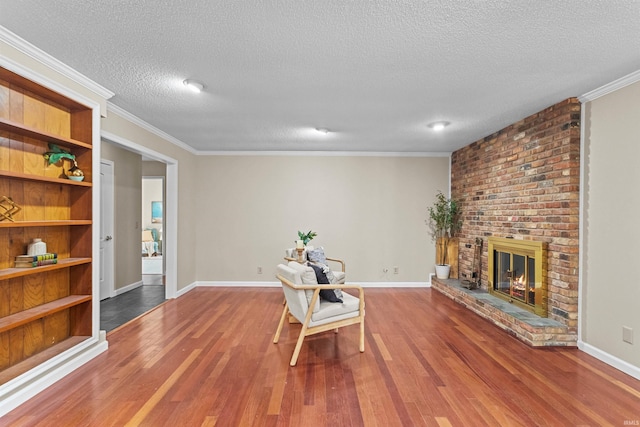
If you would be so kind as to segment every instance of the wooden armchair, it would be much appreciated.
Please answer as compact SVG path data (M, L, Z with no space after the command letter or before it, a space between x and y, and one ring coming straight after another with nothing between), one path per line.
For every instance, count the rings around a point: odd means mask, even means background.
M302 325L294 351L289 366L295 366L305 337L311 335L331 330L337 331L340 327L360 323L359 351L364 353L364 292L362 286L341 284L319 285L315 282L315 274L311 268L291 261L288 265L280 264L277 268L277 278L281 281L285 297L285 305L274 338L273 342L278 343L285 320L289 313L299 321ZM358 297L353 296L345 292L342 303L334 303L326 301L320 299L320 291L324 289L357 289ZM303 274L306 279L304 284L302 279Z

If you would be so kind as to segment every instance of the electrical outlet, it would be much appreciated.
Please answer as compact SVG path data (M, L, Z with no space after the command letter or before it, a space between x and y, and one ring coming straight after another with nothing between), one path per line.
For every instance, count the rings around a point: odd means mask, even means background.
M629 344L633 344L633 329L629 327L623 326L622 329L623 333L622 335L623 341L629 343Z
M382 272L386 274L387 272L388 274L388 268L383 268Z
M399 274L399 268L400 267L396 266L394 268L394 274Z
M263 273L262 268L263 267L259 266L257 268L257 274L261 274Z

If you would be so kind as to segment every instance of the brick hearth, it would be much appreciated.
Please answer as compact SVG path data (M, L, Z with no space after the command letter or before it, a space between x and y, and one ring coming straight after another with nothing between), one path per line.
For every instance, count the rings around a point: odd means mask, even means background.
M529 345L536 347L561 346L576 346L576 337L569 327L555 320L547 318L542 318L530 312L491 295L486 290L480 289L470 290L461 286L461 281L456 279L449 279L445 280L432 277L431 284L433 288L479 315Z

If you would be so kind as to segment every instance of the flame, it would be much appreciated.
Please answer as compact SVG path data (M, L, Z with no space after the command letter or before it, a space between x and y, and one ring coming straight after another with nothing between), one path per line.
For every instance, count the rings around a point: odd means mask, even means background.
M513 284L513 288L517 290L522 291L526 290L527 287L524 278L524 274L522 274L522 275L515 279L514 278Z

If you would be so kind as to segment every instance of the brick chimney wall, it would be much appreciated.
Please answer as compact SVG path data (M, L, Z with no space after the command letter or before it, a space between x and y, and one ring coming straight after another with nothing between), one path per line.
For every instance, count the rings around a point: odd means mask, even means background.
M577 331L578 313L579 205L580 163L580 102L575 98L569 98L454 152L451 159L451 196L462 201L464 222L459 238L459 278L470 277L474 252L473 245L477 236L483 239L481 266L481 286L487 289L487 236L494 236L547 242L547 256L548 316Z

